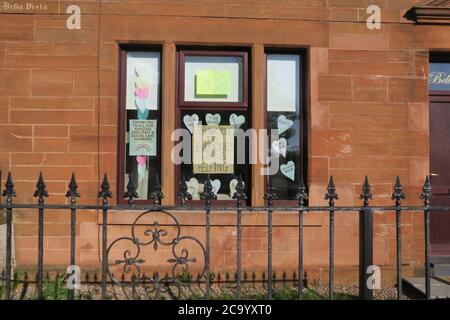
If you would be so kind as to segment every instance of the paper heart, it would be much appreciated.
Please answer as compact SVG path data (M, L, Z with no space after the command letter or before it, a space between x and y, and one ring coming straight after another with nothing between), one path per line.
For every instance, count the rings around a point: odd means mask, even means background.
M295 181L295 165L293 161L290 161L286 164L282 164L280 167L281 172L292 181Z
M229 184L230 190L230 196L233 197L236 192L236 188L238 183L238 180L236 179L232 179ZM243 185L244 187L245 185L244 181L243 183L242 181Z
M183 117L183 121L186 126L191 133L192 135L194 127L199 122L199 118L197 114L193 114L192 116L190 115L186 115Z
M146 109L150 109L149 108L150 101L149 98L143 98L135 97L135 103L137 108L142 111Z
M221 186L221 181L218 179L216 179L211 181L212 189L212 191L216 196Z
M229 120L230 125L236 128L240 128L245 122L245 117L242 115L238 116L234 113L230 115Z
M147 86L143 86L145 87L137 87L135 90L135 94L138 98L143 99L147 98L149 95L149 87Z
M194 195L198 194L199 189L198 191L199 184L197 179L196 178L192 178L186 183L188 188L187 191L193 198L194 196Z
M286 157L287 145L287 140L284 138L282 138L278 140L272 142L272 146L273 150L284 157Z
M209 125L219 125L221 121L221 117L219 113L218 115L217 113L213 115L209 113L207 114L206 115L206 123Z
M147 156L138 156L137 155L136 160L139 166L145 166L147 162Z
M288 119L283 115L282 115L278 117L277 126L278 124L278 133L281 134L286 131L293 126L294 122L293 121Z
M147 118L149 114L149 110L147 109L142 110L138 109L138 114L137 116L139 120L143 120L147 119Z

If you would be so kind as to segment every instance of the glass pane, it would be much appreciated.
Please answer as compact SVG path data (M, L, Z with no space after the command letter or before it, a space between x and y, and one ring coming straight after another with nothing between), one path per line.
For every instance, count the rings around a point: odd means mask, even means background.
M208 140L205 134L206 130L222 130L217 132L219 133L230 128L239 128L245 131L248 127L249 119L246 112L226 111L183 111L182 116L183 122L182 126L190 131L193 144L191 164L181 163L181 172L185 177L188 184L188 191L192 196L194 200L200 200L200 195L203 191L204 183L208 174L210 174L213 186L213 190L216 194L218 200L231 200L235 190L238 176L241 175L247 190L249 189L247 172L248 154L248 140L244 147L245 151L245 155L242 154L242 149L240 154L244 159L238 164L238 142L233 138L232 147L232 160L229 165L225 160L223 164L213 160L212 163L207 163L206 156L213 150L207 150L210 146L215 146L218 140L214 139ZM199 149L198 136L194 137L198 133L198 129L203 130L204 137ZM204 156L201 166L197 160L194 164L194 154L199 154ZM227 145L225 132L221 135L223 143ZM226 156L227 151L220 155ZM221 146L219 150L225 150Z
M159 160L160 144L159 138L160 124L160 109L159 105L160 97L160 85L159 81L160 77L160 52L127 52L126 107L126 121L125 144L126 144L124 191L125 192L129 179L133 179L133 182L137 189L140 201L149 199L149 192L151 187L155 182L156 174L160 172L160 164Z
M242 57L218 56L186 56L185 61L185 95L184 97L185 101L208 102L241 102L243 98L243 61Z
M429 91L450 91L450 63L430 63L429 84Z
M280 200L294 200L297 193L298 181L302 171L300 137L301 133L300 114L300 56L289 54L267 54L267 126L268 130L275 129L278 133L278 138L271 142L270 151L278 155L279 159L279 169L277 173L269 177L271 183Z

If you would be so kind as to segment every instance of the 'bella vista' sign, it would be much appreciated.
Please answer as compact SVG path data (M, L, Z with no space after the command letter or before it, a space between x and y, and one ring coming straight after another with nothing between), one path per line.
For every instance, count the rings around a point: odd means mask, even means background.
M429 91L450 91L450 63L430 63L429 84Z
M46 2L26 1L19 1L15 2L1 1L0 12L47 12L48 10L48 5Z

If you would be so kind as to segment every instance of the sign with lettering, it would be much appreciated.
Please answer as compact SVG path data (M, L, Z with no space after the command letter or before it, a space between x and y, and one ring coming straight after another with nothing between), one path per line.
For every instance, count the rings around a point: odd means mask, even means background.
M52 3L48 1L31 1L33 0L25 1L21 0L19 1L0 1L0 12L4 12L8 13L9 12L13 13L22 12L36 13L43 12L53 12L58 13L58 3L56 2Z
M450 63L430 63L429 84L429 91L450 91Z
M156 141L157 133L157 120L129 120L129 155L134 156L157 156L157 145Z
M208 125L204 126L200 125L194 125L193 142L193 170L194 174L234 174L234 127L227 125Z

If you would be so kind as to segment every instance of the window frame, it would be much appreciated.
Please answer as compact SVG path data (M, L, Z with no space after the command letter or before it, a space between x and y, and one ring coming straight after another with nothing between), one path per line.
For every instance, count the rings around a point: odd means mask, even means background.
M308 50L304 48L267 47L264 48L264 74L263 78L264 84L264 104L263 108L264 112L264 128L269 130L267 126L268 116L267 95L268 91L267 86L267 55L274 54L299 55L300 59L300 86L299 90L300 94L300 126L299 145L301 149L299 162L300 164L300 172L306 187L306 192L309 192L309 129L309 70L308 66L309 62L309 57ZM298 206L298 200L292 199L289 200L283 199L281 200L273 200L273 204L281 206ZM267 193L268 183L268 178L264 178L264 193ZM306 199L305 206L309 203ZM277 189L273 191L277 194ZM265 204L267 205L267 200L265 200Z
M248 91L252 84L252 80L249 74L251 74L251 67L249 64L249 55L251 55L251 47L231 47L223 46L213 47L206 45L198 45L193 46L177 46L176 58L177 64L176 71L176 86L175 91L176 95L175 102L175 128L182 128L182 113L186 111L225 111L247 111L250 128L252 124L252 117L251 96ZM184 65L186 55L203 56L239 56L243 57L243 102L206 102L184 101ZM251 186L252 176L252 165L247 162L246 174L249 181L245 184L245 189L247 196L246 204L251 205L251 198L252 190ZM175 197L174 202L181 205L181 200L178 196L181 177L181 165L174 165L175 187ZM235 204L236 200L213 200L211 207L231 205ZM195 205L199 205L205 202L201 200L192 200L188 202Z
M155 44L151 45L119 45L119 93L118 116L118 132L117 136L118 140L117 157L117 192L117 205L125 205L129 203L124 197L125 187L125 168L126 148L125 137L127 125L126 93L127 83L127 52L140 52L144 51L153 52L157 52L160 54L159 65L159 88L158 93L159 97L158 102L158 116L157 133L158 137L157 142L157 150L158 156L156 161L158 166L157 171L160 183L162 186L164 182L161 176L161 167L162 123L162 115L163 99L162 95L163 89L163 77L162 73L163 59L163 49L162 45ZM153 203L153 200L147 199L143 200L138 198L133 203L140 205L149 205Z

